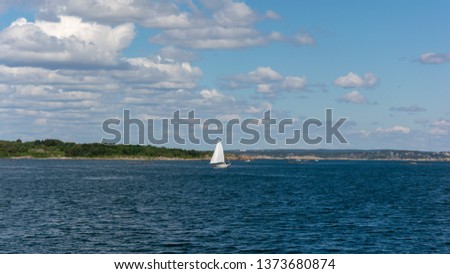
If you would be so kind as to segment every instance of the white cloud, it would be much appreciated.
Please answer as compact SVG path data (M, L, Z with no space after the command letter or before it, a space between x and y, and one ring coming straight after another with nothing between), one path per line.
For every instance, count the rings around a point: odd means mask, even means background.
M256 87L256 91L259 93L271 93L273 92L272 87L272 85L268 84L258 84Z
M0 65L0 82L7 84L13 88L17 86L50 86L58 89L70 91L93 91L116 90L117 86L115 80L109 78L105 73L105 71L97 70L94 76L91 70L71 70L69 69L53 70L43 68L31 67L11 67Z
M199 1L110 0L82 0L78 1L58 0L44 0L36 20L30 22L22 18L15 21L8 27L0 30L0 113L8 118L8 123L24 122L23 127L31 134L38 128L51 133L63 138L72 134L97 130L101 120L118 115L118 111L129 107L136 115L147 113L162 117L176 108L198 108L207 114L236 115L248 113L254 114L273 107L265 103L247 103L214 89L197 89L203 71L189 63L195 58L194 53L184 48L236 48L262 45L275 40L287 42L293 41L279 32L259 32L255 23L261 20L278 19L279 15L272 11L260 14L244 3L227 0L200 1L210 10L195 7ZM307 82L306 76L284 76L269 67L260 67L244 75L244 82L261 92L272 93L279 90L305 90ZM153 29L157 33L151 40L164 45L158 56L145 58L124 58L123 53L135 37L134 24ZM70 131L73 124L78 125L77 131Z
M74 90L109 91L127 88L178 89L191 89L196 87L198 81L202 75L200 68L192 66L187 62L179 62L172 60L168 61L157 56L153 58L131 58L122 60L124 65L118 68L105 70L97 69L94 75L91 70L57 69L59 70L31 67L11 67L0 65L0 81L8 84L21 86L24 85L52 86L64 90Z
M266 18L273 20L277 20L281 18L281 16L277 13L271 10L267 10L265 14Z
M334 82L335 85L341 87L345 88L372 87L376 85L379 81L378 77L375 74L371 73L365 73L362 77L350 71L347 75L338 77Z
M255 24L258 21L264 19L278 19L279 15L272 11L266 11L265 16L260 16L246 4L242 2L236 2L229 0L221 1L201 1L203 5L212 10L212 19L207 16L202 17L197 14L191 18L190 24L180 27L167 28L160 33L150 38L150 42L166 45L175 45L181 47L196 49L216 49L223 48L227 49L260 46L272 41L280 41L291 42L295 44L307 45L311 45L315 43L313 37L307 33L300 33L291 38L287 38L283 34L274 31L267 34L262 33L256 29Z
M30 86L15 86L15 94L19 97L30 99L34 99L35 98L39 100L54 101L58 101L62 100L67 101L81 101L94 100L99 99L100 95L92 92L70 91L65 91L56 89L50 86Z
M407 127L399 126L394 126L390 128L377 128L376 131L378 133L383 133L381 134L388 133L394 133L409 134L411 131L411 129Z
M187 62L197 59L195 55L192 51L190 51L172 46L169 46L162 48L159 53L159 54L163 59L170 60L175 60Z
M47 0L41 9L40 13L40 17L49 18L62 15L73 15L99 22L103 22L109 24L116 24L124 22L135 22L145 27L152 28L183 28L191 26L193 24L191 16L186 12L181 11L176 5L168 1L154 1L132 0L80 0L76 1L64 0Z
M133 24L122 24L113 28L109 26L93 23L83 22L80 18L71 16L61 16L57 22L53 22L38 20L34 22L28 22L23 18L19 18L8 27L0 32L0 59L3 63L17 65L58 66L114 66L118 64L121 51L128 47L134 37L134 28Z
M264 102L257 106L250 106L244 110L245 113L249 113L252 114L266 112L264 111L270 110L273 108L272 104L268 102Z
M213 16L214 20L220 25L226 27L245 26L249 26L253 24L256 20L256 14L249 6L242 2L226 1L222 8L214 13Z
M309 33L303 32L302 33L298 33L296 34L292 37L292 41L294 44L301 45L313 45L315 44L315 40L314 39Z
M10 92L11 87L9 85L3 84L0 83L0 94L6 94Z
M253 85L257 93L271 94L279 91L302 91L306 89L307 82L307 78L304 76L284 76L270 67L259 67L254 70L248 73L235 76L227 80L226 86L233 89L245 88Z
M278 14L268 9L264 14L260 14L244 2L228 0L213 0L196 2L192 1L126 0L81 0L77 1L61 0L47 0L42 3L38 17L45 20L52 20L60 16L77 16L84 19L110 25L115 25L125 22L131 22L147 28L157 29L162 31L150 38L150 42L170 46L177 46L186 48L199 49L236 48L259 46L275 40L291 42L295 44L306 45L312 45L316 42L309 33L300 33L288 39L282 35L274 35L275 31L268 35L258 31L255 25L260 20L275 20L281 18Z
M191 89L195 87L203 72L197 67L192 67L188 62L178 62L163 60L157 57L153 58L130 58L126 61L132 66L127 70L117 70L113 71L114 77L117 78L131 86L138 86L156 89Z
M311 34L306 32L302 32L295 34L292 36L287 36L280 32L276 31L272 31L270 34L265 37L264 36L265 42L272 41L278 41L290 43L294 45L301 46L313 46L317 43L316 42L314 38Z
M435 135L446 135L448 134L448 130L437 128L431 128L430 130L430 134Z
M269 34L267 38L270 40L277 41L282 41L286 39L284 35L282 33L274 31Z
M224 99L225 98L224 94L223 94L219 92L215 89L207 90L209 89L203 89L200 93L200 94L204 99L209 100L218 100L220 101Z
M36 119L34 123L36 125L40 126L47 125L48 120L44 118L38 118L40 119Z
M15 109L26 109L29 111L33 111L44 110L49 111L59 109L88 109L99 106L99 100L102 95L91 92L71 91L65 91L57 89L51 86L40 86L26 85L22 86L12 86L7 96L0 98L0 107Z
M357 91L353 91L344 95L337 100L337 101L346 103L359 104L367 104L369 103L367 99L360 93Z
M175 46L186 48L199 49L237 48L258 46L266 43L270 41L269 37L263 34L256 29L254 25L258 20L265 19L243 2L236 2L229 0L221 0L219 1L199 1L208 9L206 13L200 13L192 1L188 6L194 11L188 14L185 12L182 13L186 19L184 23L177 26L176 24L168 25L165 28L161 27L162 31L149 39L153 43ZM170 12L179 15L179 8L175 8ZM167 16L160 16L162 20L166 20ZM148 14L144 14L145 18L152 17ZM271 17L275 15L269 13Z
M450 62L450 53L444 54L438 53L428 52L423 54L419 57L419 61L424 64L441 64L446 62Z
M222 121L228 121L234 119L240 119L240 115L236 114L227 114L225 115L219 115L215 116L218 117L216 118Z
M116 112L124 108L132 109L136 113L148 113L150 106L152 114L167 114L167 110L177 109L186 104L201 106L206 103L208 108L212 109L219 104L217 99L206 100L199 95L189 91L196 88L202 72L198 67L192 66L187 62L170 61L157 57L152 58L131 58L122 60L124 65L114 68L90 70L78 69L53 69L33 67L11 67L0 64L0 109L7 109L6 115L10 124L20 124L27 128L27 132L36 138L40 138L38 132L43 131L48 132L53 131L52 135L64 138L72 130L71 135L80 137L77 133L81 131L86 132L93 128L98 128L102 120L116 115ZM12 136L18 135L17 131L22 129L11 126ZM101 132L93 132L90 138L97 136ZM231 101L227 98L226 105Z
M292 76L287 76L283 81L280 86L284 89L289 90L301 90L305 88L307 83L307 78L304 76L300 77Z
M264 82L267 81L274 81L282 79L282 76L271 68L269 67L258 67L257 69L248 73L248 79L253 82L258 83Z
M244 27L227 27L215 25L208 26L204 26L196 28L192 28L188 30L184 29L174 29L166 30L161 33L154 36L150 39L151 42L161 44L169 44L184 47L198 49L234 48L248 47L261 45L267 42L267 39L256 30L252 28Z
M441 120L435 121L431 124L434 126L443 127L450 127L450 120L443 119L439 119Z

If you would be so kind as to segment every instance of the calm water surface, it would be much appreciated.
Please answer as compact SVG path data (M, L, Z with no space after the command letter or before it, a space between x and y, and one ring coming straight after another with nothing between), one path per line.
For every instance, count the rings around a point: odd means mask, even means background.
M78 160L0 160L0 253L450 253L450 163L421 163L414 165L399 162L343 161L324 161L307 164L290 164L284 161L234 162L228 170L211 170L206 161L100 161Z

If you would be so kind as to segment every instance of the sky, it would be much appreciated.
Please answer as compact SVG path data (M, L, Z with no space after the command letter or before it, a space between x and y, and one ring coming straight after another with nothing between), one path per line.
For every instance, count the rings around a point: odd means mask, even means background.
M297 148L381 149L406 149L450 152L450 1L351 1L313 0L279 1L185 0L165 1L143 0L82 0L78 1L54 0L11 1L0 0L0 140L30 140L50 138L76 142L97 142L111 136L102 131L102 122L110 118L123 119L123 109L130 110L132 117L144 120L170 118L177 109L184 118L189 110L195 110L196 117L202 119L215 118L225 122L229 119L262 118L265 111L270 110L277 119L292 118L296 122L288 129L288 133L297 128L308 118L325 119L325 109L333 108L333 119L348 118L340 130L349 143L341 145L336 139L331 143L284 145L286 135L274 134L278 143L273 146L262 141L250 147L235 142L224 149ZM176 144L171 140L167 147L211 149L211 145ZM323 135L323 128L312 128L312 134ZM137 128L132 128L132 142L137 142ZM237 140L244 134L237 131L233 137Z

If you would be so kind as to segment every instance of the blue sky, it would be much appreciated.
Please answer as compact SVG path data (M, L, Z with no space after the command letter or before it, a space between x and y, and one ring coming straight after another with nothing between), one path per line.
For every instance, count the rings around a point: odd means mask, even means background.
M0 1L0 139L13 140L19 138L26 140L53 138L78 142L99 142L105 135L101 129L102 120L120 116L123 109L130 109L133 116L141 119L170 117L179 108L185 113L194 108L200 119L261 118L264 111L271 109L277 118L295 118L297 126L308 117L324 118L326 108L333 108L335 117L349 117L342 131L350 144L322 144L311 146L301 143L289 148L340 148L375 149L382 148L450 151L450 31L448 17L450 1L249 1L215 0L211 1L93 0L69 1L64 0ZM260 143L252 148L275 148L264 143ZM207 144L197 147L189 144L185 147L209 149ZM227 148L245 148L237 143ZM279 148L286 147L280 138ZM167 146L181 147L172 143Z

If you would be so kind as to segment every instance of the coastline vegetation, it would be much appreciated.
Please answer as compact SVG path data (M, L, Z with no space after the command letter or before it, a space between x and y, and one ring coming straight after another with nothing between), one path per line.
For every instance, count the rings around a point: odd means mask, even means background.
M116 145L96 143L83 144L79 144L71 142L64 142L56 139L36 140L37 141L23 142L19 139L15 141L0 141L0 158L24 158L28 157L33 158L102 158L109 159L113 158L136 159L170 158L189 159L205 159L210 157L212 153L203 151L169 148L152 146L132 145Z
M65 142L55 139L38 140L27 142L23 142L19 139L15 141L4 141L0 140L0 158L29 158L52 159L113 159L136 160L175 160L179 159L188 160L209 160L212 155L212 151L188 150L183 149L159 147L148 145L133 145L92 143L84 144L80 144L72 142ZM304 162L322 160L394 160L407 161L450 161L450 152L434 152L403 150L353 150L349 149L339 150L315 149L311 150L299 149L274 149L269 150L229 151L226 155L226 160L244 160L271 159L288 160L297 163L300 161Z

